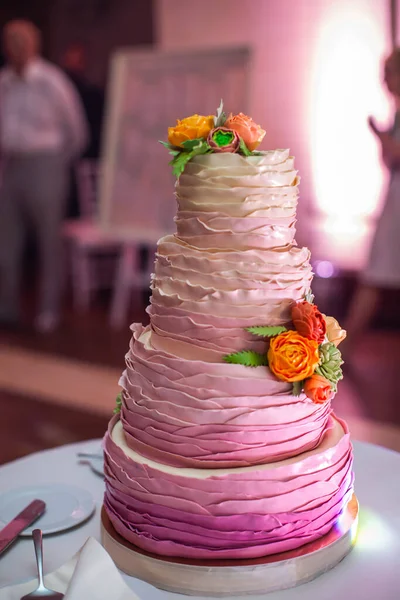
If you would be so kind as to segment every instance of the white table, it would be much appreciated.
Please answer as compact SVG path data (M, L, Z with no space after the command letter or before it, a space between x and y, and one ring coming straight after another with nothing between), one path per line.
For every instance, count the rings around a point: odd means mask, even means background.
M334 569L312 582L296 588L261 596L252 596L255 600L263 598L270 600L298 600L303 597L309 600L344 600L348 598L359 598L365 600L400 600L400 454L370 444L354 442L355 454L356 492L361 506L359 535L356 546L348 557ZM102 479L86 465L79 464L76 458L77 451L99 451L100 440L71 445L35 454L0 467L0 492L30 484L60 482L78 485L90 491L96 502L96 513L88 522L74 530L44 538L45 571L49 572L57 568L78 551L88 537L92 536L99 540L100 526L99 518L104 486ZM32 540L22 539L0 558L0 587L35 577L35 566ZM125 575L125 579L141 600L183 600L183 596L158 590L147 584Z

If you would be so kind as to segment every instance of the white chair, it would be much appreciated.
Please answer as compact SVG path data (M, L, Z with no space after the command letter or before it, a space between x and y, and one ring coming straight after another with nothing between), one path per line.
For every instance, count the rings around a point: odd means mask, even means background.
M76 171L77 192L81 218L65 220L62 229L62 236L66 242L69 271L72 279L73 302L76 309L83 311L89 309L92 293L100 289L113 288L115 276L116 261L121 251L122 244L115 235L103 231L97 219L97 191L99 175L99 166L97 161L87 159L77 162Z
M113 329L118 329L126 325L126 321L129 311L130 300L134 289L139 290L144 290L149 289L154 265L154 257L157 245L157 240L162 236L143 236L143 232L138 232L138 237L136 241L125 242L121 251L116 272L115 282L110 315L110 323ZM146 251L140 257L140 248Z

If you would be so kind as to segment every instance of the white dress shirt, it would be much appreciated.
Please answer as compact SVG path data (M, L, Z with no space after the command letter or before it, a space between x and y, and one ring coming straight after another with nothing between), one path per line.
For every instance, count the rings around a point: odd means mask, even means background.
M29 63L21 76L8 67L0 71L0 151L4 154L27 154L47 152L64 154L71 157L80 153L87 144L88 134L87 124L80 98L73 85L60 68L40 58L35 58Z

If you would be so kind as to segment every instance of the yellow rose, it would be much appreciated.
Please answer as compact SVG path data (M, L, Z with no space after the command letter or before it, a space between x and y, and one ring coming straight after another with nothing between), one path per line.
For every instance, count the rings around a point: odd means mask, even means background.
M173 146L182 147L183 142L190 140L201 138L206 139L211 130L214 128L214 118L212 115L206 116L202 116L196 114L178 121L176 125L177 126L168 128L168 140Z
M342 329L339 324L335 318L322 314L323 317L326 323L326 334L329 342L333 343L336 347L346 338L347 334L346 330Z
M279 335L271 339L268 354L268 360L269 368L278 379L289 382L301 381L312 376L319 362L318 343L302 336L298 332L290 330Z

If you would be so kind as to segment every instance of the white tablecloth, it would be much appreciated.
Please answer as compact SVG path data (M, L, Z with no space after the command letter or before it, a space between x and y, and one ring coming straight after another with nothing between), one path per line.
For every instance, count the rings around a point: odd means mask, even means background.
M303 597L309 600L344 600L348 598L359 598L363 600L400 600L400 454L369 444L354 442L355 456L356 492L361 506L359 534L355 548L339 565L316 580L301 587L252 598L272 600L298 600ZM99 451L100 440L94 441L71 445L35 454L0 467L0 492L31 484L58 482L78 485L90 491L96 502L96 513L89 521L74 530L44 538L45 572L53 571L79 550L90 535L100 540L100 524L99 519L104 487L102 478L92 472L87 465L79 464L76 457L77 451ZM33 578L36 573L33 546L31 539L21 539L0 558L0 587ZM126 581L142 600L182 600L183 596L158 590L143 582L125 576Z

